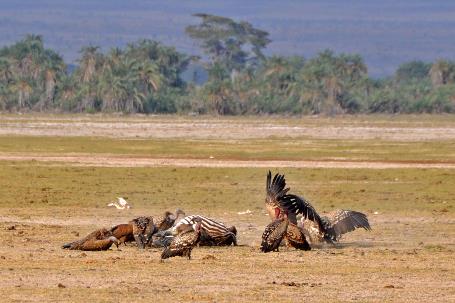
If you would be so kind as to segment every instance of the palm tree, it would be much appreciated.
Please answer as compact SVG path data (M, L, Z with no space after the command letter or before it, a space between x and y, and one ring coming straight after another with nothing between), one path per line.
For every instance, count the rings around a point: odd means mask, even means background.
M99 48L98 46L89 46L81 49L82 58L79 61L79 70L78 68L79 80L83 83L87 83L94 79L95 75L96 77L97 68L101 63L102 59L102 55L98 52Z
M7 106L7 103L9 99L9 88L6 82L0 81L0 108L1 110L5 110Z
M66 66L63 61L63 60L59 55L52 51L46 50L44 53L43 63L41 64L42 76L42 84L40 84L43 92L41 94L40 100L34 107L40 110L46 109L52 104L53 104L56 91L57 82L62 76L66 74Z
M432 66L429 72L432 84L435 88L448 83L450 79L455 80L455 63L445 60L437 60Z
M159 72L159 68L157 64L151 61L145 61L134 65L134 70L138 75L138 77L144 86L143 93L148 93L153 91L157 92L161 84L162 80L161 74Z
M13 73L11 69L12 65L11 62L12 60L7 57L0 57L0 82L5 83L7 83L11 81L13 77Z
M29 81L25 80L19 80L19 81L15 83L12 87L13 91L17 94L17 104L19 109L23 108L27 105L29 104L31 93L32 95L33 88Z

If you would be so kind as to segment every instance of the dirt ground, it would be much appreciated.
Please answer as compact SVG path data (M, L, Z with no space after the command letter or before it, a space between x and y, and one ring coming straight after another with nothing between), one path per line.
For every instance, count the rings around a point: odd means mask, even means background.
M455 200L438 197L438 191L414 203L434 203L422 211L400 207L400 201L396 201L397 212L373 210L366 204L365 211L373 228L370 232L358 230L346 235L337 246L315 246L307 252L284 248L278 253L263 254L259 252L261 234L269 219L262 207L248 207L253 203L245 199L238 203L238 210L200 209L196 211L237 227L239 247L195 248L191 262L179 257L159 263L160 249L140 250L131 245L100 252L65 251L60 248L62 244L82 236L99 227L108 227L128 221L136 216L160 214L164 210L156 207L135 207L127 211L95 207L79 207L36 205L24 207L11 204L0 207L0 301L5 302L170 302L303 302L455 302L455 218L453 211ZM136 117L4 116L0 118L0 136L17 135L38 136L46 140L46 136L90 136L124 138L195 138L212 139L266 138L277 136L335 139L381 139L399 141L455 141L455 122L451 117L441 122L433 118L427 122L414 118L409 121L380 119L376 120L354 119L335 121L328 119L305 119L288 122L284 119L234 119L151 117ZM406 175L406 169L437 170L451 178L455 163L399 162L327 161L258 161L203 159L163 159L117 155L21 153L12 150L0 153L0 161L17 170L27 164L69 168L68 176L76 169L91 167L127 167L130 178L142 167L210 167L217 171L226 168L316 168L327 171L333 168L397 170ZM23 191L35 190L33 181L46 182L40 174L30 174L30 180L0 180L0 186ZM418 179L422 192L438 185ZM394 193L384 192L378 201L385 201ZM240 194L246 194L251 190L239 187ZM99 190L103 191L106 184L100 181ZM356 191L369 196L360 186ZM41 184L37 191L49 190ZM178 185L174 190L182 190L183 184ZM248 208L252 213L240 214ZM371 177L368 182L376 184ZM218 194L208 191L207 195Z
M169 300L202 302L257 302L272 301L295 302L305 300L316 302L354 301L367 302L453 302L455 298L454 242L455 224L453 218L438 218L402 216L391 218L381 215L370 215L373 232L357 231L348 235L335 247L317 247L308 253L284 248L278 253L263 254L259 252L259 241L262 230L268 219L261 210L250 215L226 214L217 216L221 221L236 225L239 231L239 246L224 248L195 248L191 262L181 258L174 258L163 263L159 262L160 249L139 250L133 246L101 252L64 251L59 247L65 242L83 235L101 225L108 226L129 220L135 214L114 210L102 210L91 216L78 211L70 219L66 216L70 209L55 211L52 217L23 210L15 215L1 215L0 220L0 262L2 271L0 293L5 300L13 302L73 301L84 302L88 301L149 301L165 302Z

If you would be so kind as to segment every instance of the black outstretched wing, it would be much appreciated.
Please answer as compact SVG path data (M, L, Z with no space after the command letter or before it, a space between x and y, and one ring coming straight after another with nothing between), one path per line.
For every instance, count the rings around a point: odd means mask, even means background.
M325 231L325 227L319 215L311 204L303 198L296 195L291 194L287 194L282 197L278 201L282 208L286 209L289 213L301 214L304 218L312 221L318 224L321 231Z
M366 230L372 230L366 215L360 212L349 210L338 210L329 214L326 219L327 223L327 232L331 238L335 240L345 233L353 231L358 228L363 228Z
M285 188L286 184L284 175L276 174L275 175L272 180L271 174L270 170L267 175L266 186L267 200L271 202L276 201L285 195L289 190L289 188Z

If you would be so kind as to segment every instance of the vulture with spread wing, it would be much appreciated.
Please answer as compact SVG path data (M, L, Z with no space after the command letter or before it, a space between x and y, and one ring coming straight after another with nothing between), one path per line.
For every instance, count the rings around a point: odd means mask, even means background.
M75 250L94 251L100 251L109 249L113 245L111 244L116 244L118 248L118 240L112 234L112 233L104 228L95 231L91 233L82 239L69 243L63 245L62 248L65 249Z
M286 188L286 184L285 180L284 175L277 174L272 178L270 170L267 175L266 184L266 196L265 201L266 209L269 215L273 221L279 217L280 213L284 211L280 202L280 201L286 194L290 188ZM291 220L296 222L295 216Z
M263 234L261 249L263 252L267 252L277 250L282 240L286 239L288 246L304 250L310 250L311 248L305 237L304 231L297 225L297 220L296 216L300 214L305 218L311 221L316 225L321 227L321 230L324 230L323 221L311 204L307 201L297 196L291 194L287 194L290 188L286 188L286 184L284 175L277 174L272 178L270 170L267 175L266 186L266 197L265 202L267 211L273 222L267 226Z
M286 187L286 183L284 175L276 174L272 180L270 170L267 175L266 188L266 197L265 202L267 211L272 220L279 218L282 213L286 212L289 220L292 224L297 224L296 216L300 214L305 218L314 222L323 228L323 223L320 217L312 205L304 199L298 196L286 193L291 189Z
M330 213L325 216L321 217L324 226L323 230L313 222L302 217L299 223L299 226L306 231L309 236L312 243L321 242L327 242L332 243L339 240L343 234L353 231L358 228L362 228L368 231L371 229L367 216L360 212L349 210L337 210Z

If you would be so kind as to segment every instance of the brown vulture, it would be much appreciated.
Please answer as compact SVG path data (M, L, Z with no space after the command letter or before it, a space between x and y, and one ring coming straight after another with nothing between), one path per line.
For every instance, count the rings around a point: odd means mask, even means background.
M324 225L324 230L320 230L319 226L308 220L306 220L302 217L299 223L299 225L309 236L312 243L321 242L327 242L332 243L337 241L341 238L343 234L353 231L358 228L362 228L368 231L371 229L367 216L360 212L349 210L337 210L321 217Z
M275 220L267 226L262 236L262 242L260 248L262 252L278 251L279 246L286 234L289 223L289 220L286 215L282 216L282 217Z
M196 218L193 224L183 224L179 227L180 233L174 237L170 244L164 249L161 255L161 260L176 256L186 256L191 260L191 252L194 247L198 244L200 240L201 230L201 218Z
M286 241L288 246L298 249L308 251L306 250L311 250L311 247L306 239L304 232L300 227L292 223L289 223L286 233L285 238Z
M118 242L117 238L113 236L111 232L104 228L95 231L91 233L82 239L69 243L63 245L62 248L65 249L75 250L94 251L99 251L106 250L110 248L112 244L116 244L118 248Z
M302 229L296 225L290 222L288 218L286 213L281 213L280 217L268 225L265 230L262 236L261 251L263 252L278 251L279 246L283 239L285 239L288 246L293 247L297 249L304 250L311 250L310 246L306 239Z

